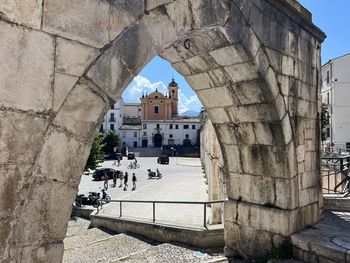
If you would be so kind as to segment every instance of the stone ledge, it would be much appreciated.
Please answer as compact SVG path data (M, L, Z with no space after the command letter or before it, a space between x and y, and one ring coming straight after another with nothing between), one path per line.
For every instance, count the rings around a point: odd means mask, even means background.
M224 229L223 225L208 226L208 229L203 229L177 226L158 223L154 223L137 220L134 220L109 216L91 215L91 227L102 227L120 233L132 233L146 237L155 240L163 242L179 242L201 248L207 248L224 247Z
M342 196L332 195L329 196L325 195L324 196L324 208L327 210L339 211L343 211L350 212L350 198L342 198Z

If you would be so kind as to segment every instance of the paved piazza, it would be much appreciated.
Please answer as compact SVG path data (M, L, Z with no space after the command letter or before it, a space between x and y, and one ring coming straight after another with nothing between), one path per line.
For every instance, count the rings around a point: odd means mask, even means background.
M170 165L165 165L157 164L157 157L137 157L140 168L136 169L126 169L131 160L123 159L119 167L113 165L113 161L105 161L101 167L110 167L130 173L128 182L129 186L127 191L123 191L123 188L119 188L120 180L117 181L117 188L112 188L113 183L111 179L109 182L109 187L107 192L113 200L144 200L167 201L207 201L208 197L203 170L199 158L170 158ZM156 204L156 222L163 222L199 226L203 226L203 205L167 204ZM152 204L124 203L122 209L123 217L137 218L144 220L152 220ZM97 191L103 187L103 181L93 181L91 175L82 177L79 187L79 193L86 193L90 191ZM119 216L119 203L113 203L103 206L100 214ZM148 179L148 174L147 169L152 169L154 172L157 167L163 176L161 180L153 179ZM132 188L131 175L134 171L137 177L137 190L131 191ZM210 208L207 208L207 222L210 222Z

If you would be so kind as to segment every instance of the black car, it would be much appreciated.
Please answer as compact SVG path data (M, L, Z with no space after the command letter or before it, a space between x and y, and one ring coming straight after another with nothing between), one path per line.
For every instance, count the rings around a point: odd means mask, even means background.
M105 172L108 176L110 181L113 177L114 173L117 177L121 174L121 171L113 169L114 168L100 168L95 170L92 176L94 180L98 181L99 180L104 180Z
M116 158L116 154L114 153L107 153L109 154L105 154L104 157L105 160L115 160Z
M135 159L135 154L133 152L129 152L127 156L127 159L130 160Z
M157 162L160 164L169 164L169 156L167 155L162 155L158 157Z

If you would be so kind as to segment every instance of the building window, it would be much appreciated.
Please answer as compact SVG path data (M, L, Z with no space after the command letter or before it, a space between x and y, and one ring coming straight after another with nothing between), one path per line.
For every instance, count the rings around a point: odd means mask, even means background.
M114 122L115 121L114 114L115 113L110 113L110 122Z
M187 135L186 133L185 138L188 139L189 137L188 133Z
M173 95L175 92L173 89L172 91Z
M189 129L189 125L184 125L184 129Z
M327 92L327 104L329 104L330 100L329 92Z
M156 129L160 129L160 124L156 124Z
M143 132L143 136L147 136L147 132Z
M137 132L134 132L134 137L137 137Z
M169 127L169 129L173 129L173 124L170 124Z
M178 129L178 125L175 125L175 129Z
M326 82L329 83L330 81L330 73L331 72L327 71Z
M138 111L141 111L141 108L139 108Z
M173 138L173 135L171 134L169 134L169 138Z
M114 131L114 124L110 124L110 130Z
M156 100L158 97L159 96L155 96Z
M160 106L156 105L154 107L154 113L157 114L159 113L159 107Z
M192 129L196 129L196 125L192 125Z
M127 137L126 136L126 132L124 130L122 134L123 138Z
M114 104L112 104L110 108L113 109L114 109Z
M123 142L123 146L127 145L126 144L126 142Z
M143 124L143 129L147 129L147 124Z

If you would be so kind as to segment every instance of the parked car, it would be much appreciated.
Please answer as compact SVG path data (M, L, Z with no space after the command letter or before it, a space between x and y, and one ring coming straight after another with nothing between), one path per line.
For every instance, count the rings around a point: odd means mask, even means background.
M112 160L116 159L116 154L114 153L108 153L104 155L104 159L107 160Z
M127 156L127 159L130 160L135 159L135 154L133 152L129 152Z
M99 168L101 169L97 169L94 171L92 176L94 180L98 181L100 180L104 180L105 172L108 176L110 181L112 178L113 180L113 175L119 176L120 173L121 175L121 171L113 169L114 168Z
M169 164L169 156L167 155L162 155L158 157L157 162L160 164Z

